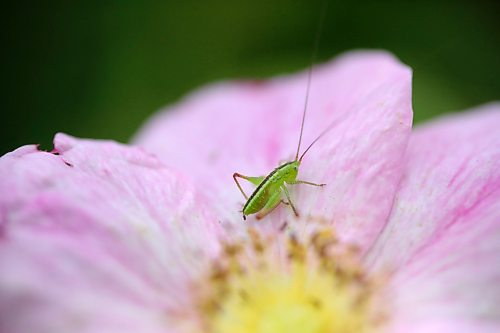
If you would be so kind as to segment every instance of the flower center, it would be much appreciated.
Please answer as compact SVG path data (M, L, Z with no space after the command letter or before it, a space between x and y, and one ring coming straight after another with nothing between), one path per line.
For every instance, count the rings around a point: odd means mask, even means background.
M256 231L250 230L250 241L226 245L224 254L214 263L210 277L210 290L204 298L201 308L205 331L221 333L274 333L278 332L297 333L361 333L376 326L373 308L373 297L374 283L367 278L357 261L357 252L351 248L342 249L331 232L327 229L313 233L308 241L301 242L292 236L285 236L286 248L281 255L275 239L265 241Z

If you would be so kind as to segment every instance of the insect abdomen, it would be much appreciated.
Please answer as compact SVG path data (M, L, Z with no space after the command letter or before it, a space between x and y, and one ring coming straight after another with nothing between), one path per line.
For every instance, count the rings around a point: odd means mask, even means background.
M268 201L270 197L270 193L274 193L273 190L275 184L270 182L265 183L267 184L263 184L263 186L256 189L256 190L249 199L246 204L243 210L244 215L248 215L253 214L258 212L265 206Z
M266 204L269 200L272 194L282 190L280 188L289 174L288 169L290 169L292 163L297 163L295 162L289 162L277 168L267 176L252 194L246 203L243 209L243 214L248 215L256 213L260 211Z

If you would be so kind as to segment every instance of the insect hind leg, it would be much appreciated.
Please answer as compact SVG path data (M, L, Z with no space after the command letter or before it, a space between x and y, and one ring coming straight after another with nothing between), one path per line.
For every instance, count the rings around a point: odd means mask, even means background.
M274 205L270 205L265 207L256 215L256 219L260 220L273 211L278 207L280 203L288 206L291 204L281 199L276 203ZM244 221L246 219L245 215L244 217Z
M234 173L233 176L233 178L238 188L245 198L247 200L248 200L248 196L247 195L243 190L240 184L237 179L237 178L241 178L246 180L252 183L257 186L264 180L264 177L252 177L243 175L238 173Z
M256 219L260 220L266 216L278 207L280 203L285 203L281 198L281 194L278 190L275 194L273 194L264 207L257 213L256 218Z

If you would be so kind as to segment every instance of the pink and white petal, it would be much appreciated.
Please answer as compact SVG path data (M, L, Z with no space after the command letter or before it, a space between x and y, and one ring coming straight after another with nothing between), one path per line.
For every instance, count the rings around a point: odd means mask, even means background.
M390 222L368 257L368 261L374 269L394 271L394 276L391 285L394 301L396 320L406 323L418 333L418 327L431 327L435 321L442 327L454 321L469 323L459 332L482 332L481 328L493 325L500 331L500 256L500 154L500 104L490 104L464 115L448 117L417 129L411 140L408 151L408 168L403 181L401 190L397 197ZM448 329L439 332L456 332L454 324Z
M341 237L359 242L362 248L368 247L378 235L388 217L403 170L402 160L411 128L412 117L411 102L411 71L391 55L381 52L355 52L344 55L329 63L316 67L313 73L302 151L331 121L338 120L338 125L310 151L304 160L298 177L305 180L328 183L323 189L300 186L293 186L292 195L302 216L326 217L329 222L334 224ZM175 167L192 177L211 199L225 225L241 220L241 208L244 201L231 176L235 172L253 176L268 174L282 160L292 160L295 156L306 88L306 72L259 83L230 83L209 87L154 117L137 136L135 142L158 155L167 164ZM278 228L293 213L285 206L255 226Z
M392 332L397 333L498 333L498 324L491 322L487 322L483 320L475 321L465 320L457 318L453 320L436 320L432 322L414 323L400 323L399 326L392 327Z
M179 308L189 308L189 280L204 268L204 256L211 257L217 250L218 223L186 179L166 167L156 158L136 148L130 148L116 143L76 139L59 133L54 140L55 149L53 153L39 151L35 146L26 146L3 156L0 163L0 332L175 332L173 326L180 313L172 314Z

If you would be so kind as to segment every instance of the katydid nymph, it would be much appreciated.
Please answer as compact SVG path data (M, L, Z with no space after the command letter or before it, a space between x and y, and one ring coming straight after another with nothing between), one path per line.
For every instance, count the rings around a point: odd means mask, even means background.
M255 218L260 219L273 211L281 203L290 206L296 216L300 216L291 198L287 185L294 185L301 184L319 187L325 186L327 184L319 184L308 181L297 179L299 168L303 158L312 146L322 137L338 123L340 119L336 119L318 136L312 142L299 157L301 143L306 115L310 83L311 79L312 67L310 67L308 75L308 80L305 103L302 119L300 134L295 159L279 166L266 176L259 176L255 177L247 176L237 173L233 173L233 178L238 188L245 198L246 202L242 210L244 220L246 220L246 216L253 214L257 214ZM249 197L244 191L236 178L241 178L246 180L257 186L253 193Z
M291 198L287 185L294 185L301 184L320 187L327 185L303 180L297 179L299 168L303 158L312 146L324 135L338 123L337 119L329 125L306 149L299 157L300 149L307 109L314 60L318 49L320 36L325 16L328 1L324 1L323 8L319 22L307 78L307 82L305 100L302 117L301 127L295 159L279 166L266 176L259 176L255 177L247 176L237 173L233 173L233 178L238 188L246 199L242 212L244 221L248 215L255 214L257 219L261 219L275 209L281 203L290 206L296 217L300 216ZM244 191L236 178L242 178L257 186L253 192L249 197Z

